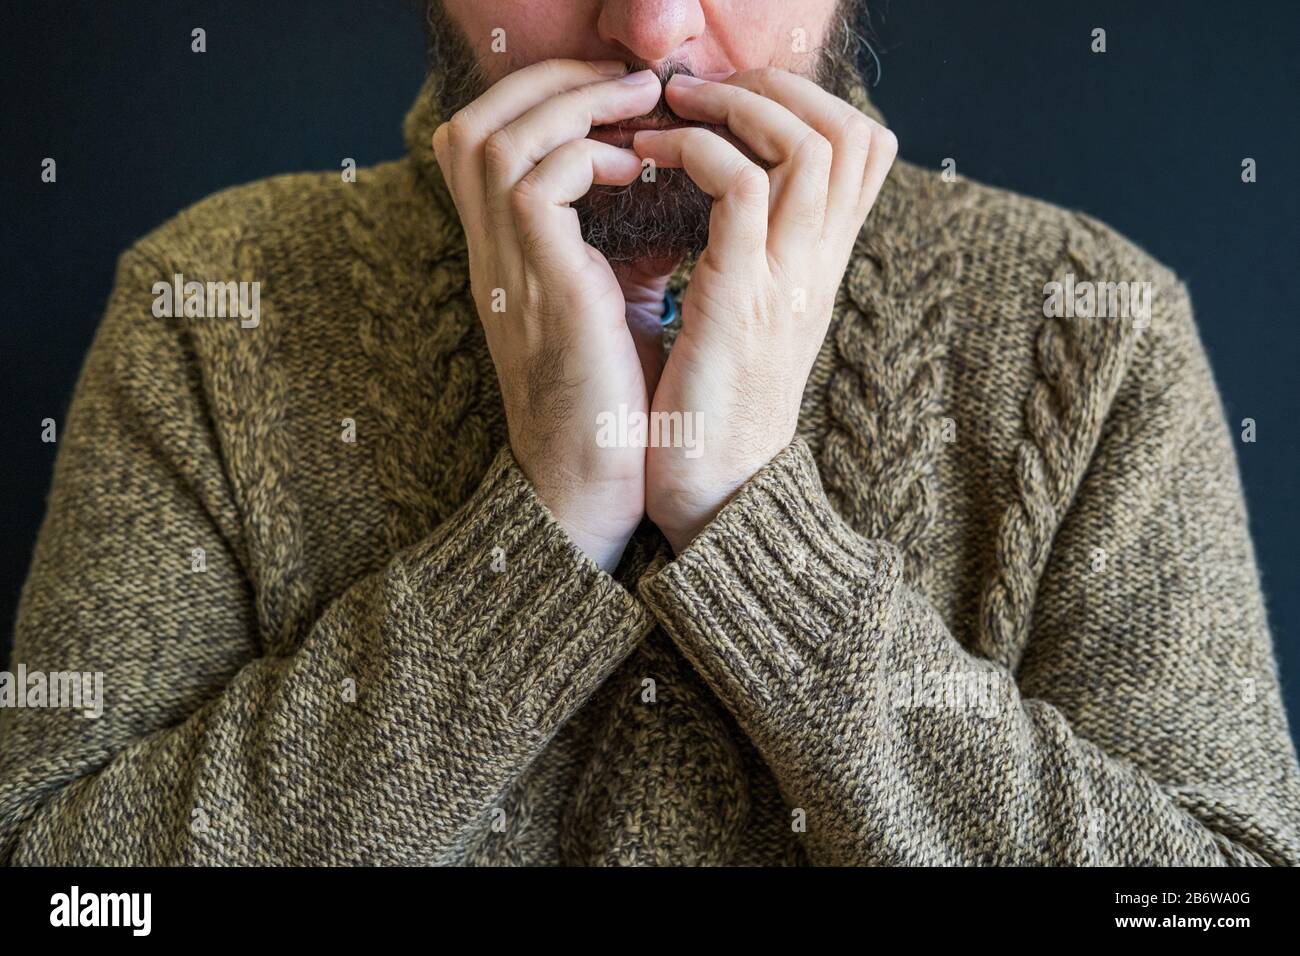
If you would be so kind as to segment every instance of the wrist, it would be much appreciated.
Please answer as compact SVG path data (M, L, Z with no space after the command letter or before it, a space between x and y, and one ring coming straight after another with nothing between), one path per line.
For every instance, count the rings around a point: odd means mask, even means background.
M539 496L574 544L603 570L610 574L616 568L628 543L643 517L644 491L640 485L634 488L575 488L560 492L550 492L538 487Z
M607 574L612 574L617 567L631 537L631 533L613 535L588 533L580 525L570 525L557 517L573 544Z
M681 554L699 534L703 532L773 456L769 456L757 465L736 467L729 477L714 476L704 482L692 482L687 490L673 490L666 488L652 488L647 499L647 515L658 528L672 547L675 554Z
M681 554L700 533L708 526L721 510L728 498L717 501L710 505L701 504L690 507L675 507L669 511L657 513L650 511L648 515L670 545L675 555Z

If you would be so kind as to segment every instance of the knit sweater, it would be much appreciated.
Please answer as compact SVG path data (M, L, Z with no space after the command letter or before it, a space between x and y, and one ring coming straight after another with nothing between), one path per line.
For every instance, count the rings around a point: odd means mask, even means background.
M358 172L287 175L218 193L183 212L127 250L61 432L53 490L19 611L12 670L103 673L103 716L41 706L0 709L0 859L23 864L1288 864L1300 863L1300 774L1285 719L1230 433L1181 281L1139 249L1084 215L898 162L858 240L804 399L797 439L760 470L680 556L645 522L612 576L584 556L545 507L509 451L498 384L468 287L465 237L432 156L432 82L407 117L408 157ZM259 281L261 319L154 316L154 283ZM1150 319L1045 314L1048 283L1151 282ZM691 270L685 262L669 286L679 297Z

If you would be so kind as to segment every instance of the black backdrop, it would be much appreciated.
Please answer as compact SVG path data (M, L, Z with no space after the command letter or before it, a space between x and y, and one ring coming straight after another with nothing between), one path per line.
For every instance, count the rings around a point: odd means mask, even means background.
M1257 420L1258 442L1237 445L1293 727L1300 723L1299 517L1294 506L1298 421L1295 274L1300 235L1294 160L1300 153L1296 124L1296 39L1300 34L1300 5L1288 0L1232 4L1170 0L891 0L878 0L874 15L884 72L873 97L899 135L903 157L933 167L953 156L960 174L1087 211L1136 240L1187 280L1231 421ZM3 398L0 495L0 662L7 657L13 613L43 509L55 447L39 441L42 418L63 419L72 385L109 291L116 256L134 240L185 206L222 187L285 171L338 168L343 156L368 164L401 154L400 121L423 76L423 43L418 13L407 0L7 0L0 9L0 87L3 91ZM47 155L58 160L58 184L40 183L40 163ZM207 30L208 52L190 53L190 30ZM1241 183L1242 158L1257 159L1258 183ZM1107 29L1107 53L1089 51L1094 27Z

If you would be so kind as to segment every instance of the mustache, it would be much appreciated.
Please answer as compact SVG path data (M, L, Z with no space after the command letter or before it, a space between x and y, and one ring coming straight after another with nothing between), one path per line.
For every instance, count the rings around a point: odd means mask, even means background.
M686 64L674 61L658 66L641 61L633 60L628 63L628 73L651 69L660 80L662 87L659 100L652 110L642 116L600 125L601 128L617 130L621 132L628 123L663 125L679 125L700 128L713 132L733 145L755 164L766 170L772 168L772 163L756 155L749 146L736 137L725 124L719 124L682 117L669 106L665 93L668 81L677 74L693 77L699 75Z
M691 122L675 113L668 104L666 98L666 87L672 77L679 74L689 77L697 76L696 72L684 63L670 61L657 67L644 62L635 62L628 63L628 72L632 73L647 69L651 69L659 79L661 86L659 101L646 118L656 122L671 123L687 123Z
M679 125L694 126L717 132L725 130L724 126L686 118L673 111L666 99L666 86L673 76L679 74L690 77L699 75L686 64L679 61L670 61L656 65L640 60L629 60L626 65L629 74L649 69L654 72L661 84L661 92L655 107L647 113L635 118L638 123L647 122L658 125ZM608 128L618 129L631 119L602 125Z

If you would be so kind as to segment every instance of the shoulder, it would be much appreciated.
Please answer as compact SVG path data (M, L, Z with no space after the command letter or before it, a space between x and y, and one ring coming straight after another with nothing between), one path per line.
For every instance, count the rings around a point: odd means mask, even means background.
M310 272L346 253L356 225L370 225L389 206L412 206L417 189L416 176L405 159L356 170L355 179L345 180L340 171L283 174L224 189L191 205L141 238L126 255L152 262L163 268L189 268L198 279L221 278L237 271L260 268L275 272L286 267Z
M1184 373L1205 386L1208 370L1185 283L1171 269L1132 240L1086 213L961 177L948 182L940 172L899 161L859 237L849 291L866 313L910 303L918 328L928 327L921 313L943 313L949 359L968 368L976 361L989 366L989 373L970 377L977 401L1017 401L1040 376L1091 377L1101 395L1111 394L1126 379L1164 379Z
M142 391L163 392L181 383L198 393L216 428L238 434L242 423L256 425L259 436L275 421L333 420L335 408L358 408L370 378L391 363L390 355L422 340L401 333L441 295L451 295L458 277L449 266L440 270L434 265L447 259L453 231L418 169L406 159L357 170L356 182L346 182L338 171L282 175L223 190L190 206L140 239L120 257L113 295L98 332L94 361L108 365L117 381L139 381ZM436 312L426 325L442 320Z
M359 315L400 315L413 293L451 284L451 278L431 275L430 264L448 259L459 232L418 168L407 159L357 169L354 179L335 171L281 175L222 190L190 206L148 233L121 256L117 282L133 294L130 314L151 311L161 322L140 324L140 335L150 326L166 337L187 339L198 363L226 363L234 354L261 363L272 359L313 363L327 350L355 337ZM140 289L155 294L142 300Z
M1196 326L1186 286L1174 271L1124 235L1087 214L964 178L949 183L940 173L898 162L860 236L846 284L854 321L868 340L884 342L883 362L924 361L934 369L919 380L936 382L935 405L979 436L978 458L1012 468L1019 445L1027 437L1053 467L1057 487L1074 488L1105 430L1133 430L1136 420L1162 426L1162 441L1172 442L1189 427L1208 435L1222 429L1217 392ZM870 357L883 349L844 347L844 354ZM865 378L875 381L894 369L883 368Z
M889 229L907 231L910 222L919 239L924 231L944 228L960 241L977 276L984 275L976 259L1003 267L1014 265L1009 277L1029 279L1073 260L1081 267L1123 269L1162 284L1178 284L1171 270L1132 240L1084 212L963 177L947 182L940 170L930 170L902 161L896 164L878 204Z
M947 182L940 170L928 170L906 162L898 162L863 233L864 241L874 229L885 235L884 245L923 254L929 249L951 250L957 259L954 290L968 315L982 324L1005 325L1008 317L1051 319L1049 299L1057 289L1054 283L1093 284L1083 292L1109 294L1112 285L1125 284L1125 291L1151 289L1152 323L1142 331L1161 334L1171 322L1191 322L1185 286L1174 271L1126 236L1088 214L962 177ZM1135 305L1138 312L1145 308L1144 299Z

